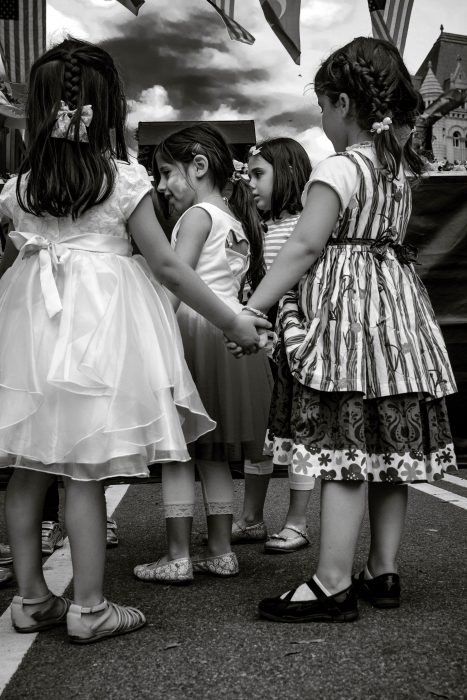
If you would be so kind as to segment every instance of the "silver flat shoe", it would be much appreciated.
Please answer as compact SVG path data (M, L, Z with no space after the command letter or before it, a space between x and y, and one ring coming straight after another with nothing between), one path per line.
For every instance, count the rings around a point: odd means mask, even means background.
M222 555L193 560L193 569L194 573L201 573L221 577L227 577L236 576L239 572L239 564L236 556L233 552L229 552Z
M280 533L271 535L270 539L265 543L264 548L265 553L272 554L284 554L294 552L309 545L310 541L307 530L303 531L291 526L284 526L283 530ZM297 534L291 535L282 534L285 530L290 530Z
M186 557L177 559L163 563L159 563L161 559L151 563L137 565L134 569L134 575L141 580L153 582L158 582L175 585L181 585L190 583L193 579L193 566L190 558Z
M232 527L231 542L236 544L243 543L253 543L264 542L268 539L268 535L265 523L263 522L258 523L248 526L242 526L237 522L233 522Z

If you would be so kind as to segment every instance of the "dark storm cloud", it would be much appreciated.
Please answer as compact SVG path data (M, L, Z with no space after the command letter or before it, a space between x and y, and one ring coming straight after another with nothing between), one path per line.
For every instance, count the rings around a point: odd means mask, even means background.
M283 127L293 128L298 132L303 131L313 126L319 126L321 123L321 115L318 109L314 106L308 104L294 111L285 111L274 115L265 120L265 124L268 128Z
M159 16L149 16L144 23L125 25L125 35L103 41L102 46L111 53L119 65L125 84L128 98L137 99L141 91L157 84L167 89L169 103L187 119L197 119L204 110L214 110L223 104L240 111L253 113L264 105L264 101L244 95L241 88L248 83L262 82L268 79L267 71L245 65L240 71L213 64L203 67L199 65L199 53L202 49L211 48L223 52L229 52L229 41L224 27L210 14L200 12L196 15L176 22L164 20Z

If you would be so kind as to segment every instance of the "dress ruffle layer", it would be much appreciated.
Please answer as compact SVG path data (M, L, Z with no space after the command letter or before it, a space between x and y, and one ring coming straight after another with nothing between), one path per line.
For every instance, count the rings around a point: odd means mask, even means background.
M206 412L184 360L182 343L172 306L161 286L156 282L143 258L70 249L69 254L53 272L63 310L52 317L46 311L41 284L39 255L19 257L0 282L0 422L0 464L17 466L64 475L79 480L93 480L119 476L148 476L148 463L189 459L187 445L214 428L215 423Z

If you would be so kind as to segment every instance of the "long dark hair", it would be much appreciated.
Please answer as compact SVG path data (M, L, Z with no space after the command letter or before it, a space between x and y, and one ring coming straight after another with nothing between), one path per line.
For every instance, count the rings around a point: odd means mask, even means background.
M363 37L359 37L335 52L323 62L315 76L314 87L317 94L325 94L334 105L341 93L346 93L351 101L351 113L362 130L369 132L374 122L381 122L386 117L391 117L393 124L390 128L374 135L374 144L379 161L392 176L397 178L402 161L417 176L423 171L423 162L411 146L411 137L402 147L396 136L395 129L404 126L414 127L419 107L419 96L412 84L409 73L396 46L386 41Z
M179 163L185 166L192 162L195 155L204 155L208 161L210 176L214 185L222 192L229 186L231 192L228 198L228 205L234 216L241 221L250 244L251 263L247 275L247 280L253 290L257 287L265 273L265 268L263 256L263 228L248 183L241 178L233 178L234 167L232 154L222 134L215 128L208 124L202 123L179 130L162 141L154 153L153 162L153 171L157 182L161 179L156 159L158 153L167 163Z
M258 145L259 155L273 166L273 188L271 198L271 210L265 214L265 218L279 219L282 211L286 210L291 215L296 214L302 211L301 196L312 171L311 162L303 146L294 139L285 137L267 139Z
M71 215L74 219L92 207L108 198L114 187L116 171L115 159L128 161L124 132L126 113L126 103L119 74L110 55L99 47L70 37L41 56L31 68L27 109L28 146L25 158L19 169L17 185L17 198L22 209L38 216L47 213L55 217L65 217ZM74 139L51 138L61 101L76 112L71 120L69 132L74 128ZM79 127L83 105L92 105L93 117L87 130L88 142L79 142ZM24 176L26 183L24 197L20 185ZM114 145L111 139L111 129L115 133Z

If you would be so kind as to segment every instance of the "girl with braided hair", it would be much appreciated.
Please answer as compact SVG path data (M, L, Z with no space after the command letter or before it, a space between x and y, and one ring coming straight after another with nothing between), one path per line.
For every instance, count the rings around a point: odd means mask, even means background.
M103 483L110 477L147 477L149 463L188 461L187 444L216 427L203 406L183 356L183 347L172 305L160 282L229 335L235 335L248 351L255 352L261 340L255 327L271 325L259 318L252 321L223 304L171 248L155 217L150 194L152 186L144 167L129 162L124 139L125 100L120 79L110 55L100 48L71 38L46 52L32 67L27 109L29 146L18 176L7 183L0 196L0 212L13 222L1 268L0 295L0 465L15 467L7 489L6 516L19 594L12 599L12 623L18 632L35 632L66 623L71 642L85 644L136 630L146 623L140 610L111 603L102 597L106 542L106 513ZM70 542L74 576L74 602L50 593L42 572L40 528L44 494L53 474L62 476L66 491L65 520ZM131 235L145 257L131 256Z
M332 54L320 67L313 82L322 114L323 129L337 152L317 165L306 187L304 209L293 233L248 303L252 308L265 313L281 297L274 354L280 369L271 405L270 426L279 446L289 437L288 449L283 448L283 462L290 461L293 472L321 478L320 550L316 572L310 580L280 596L260 601L260 615L276 621L298 622L336 620L351 621L358 617L357 594L381 608L397 607L401 601L397 557L404 526L409 483L439 480L456 466L444 397L457 391L442 335L425 289L414 269L415 250L403 242L411 210L411 190L407 173L418 176L422 167L406 135L413 125L418 98L397 48L384 41L359 37ZM366 489L368 493L371 541L367 564L357 578L351 578L354 555L364 511Z

